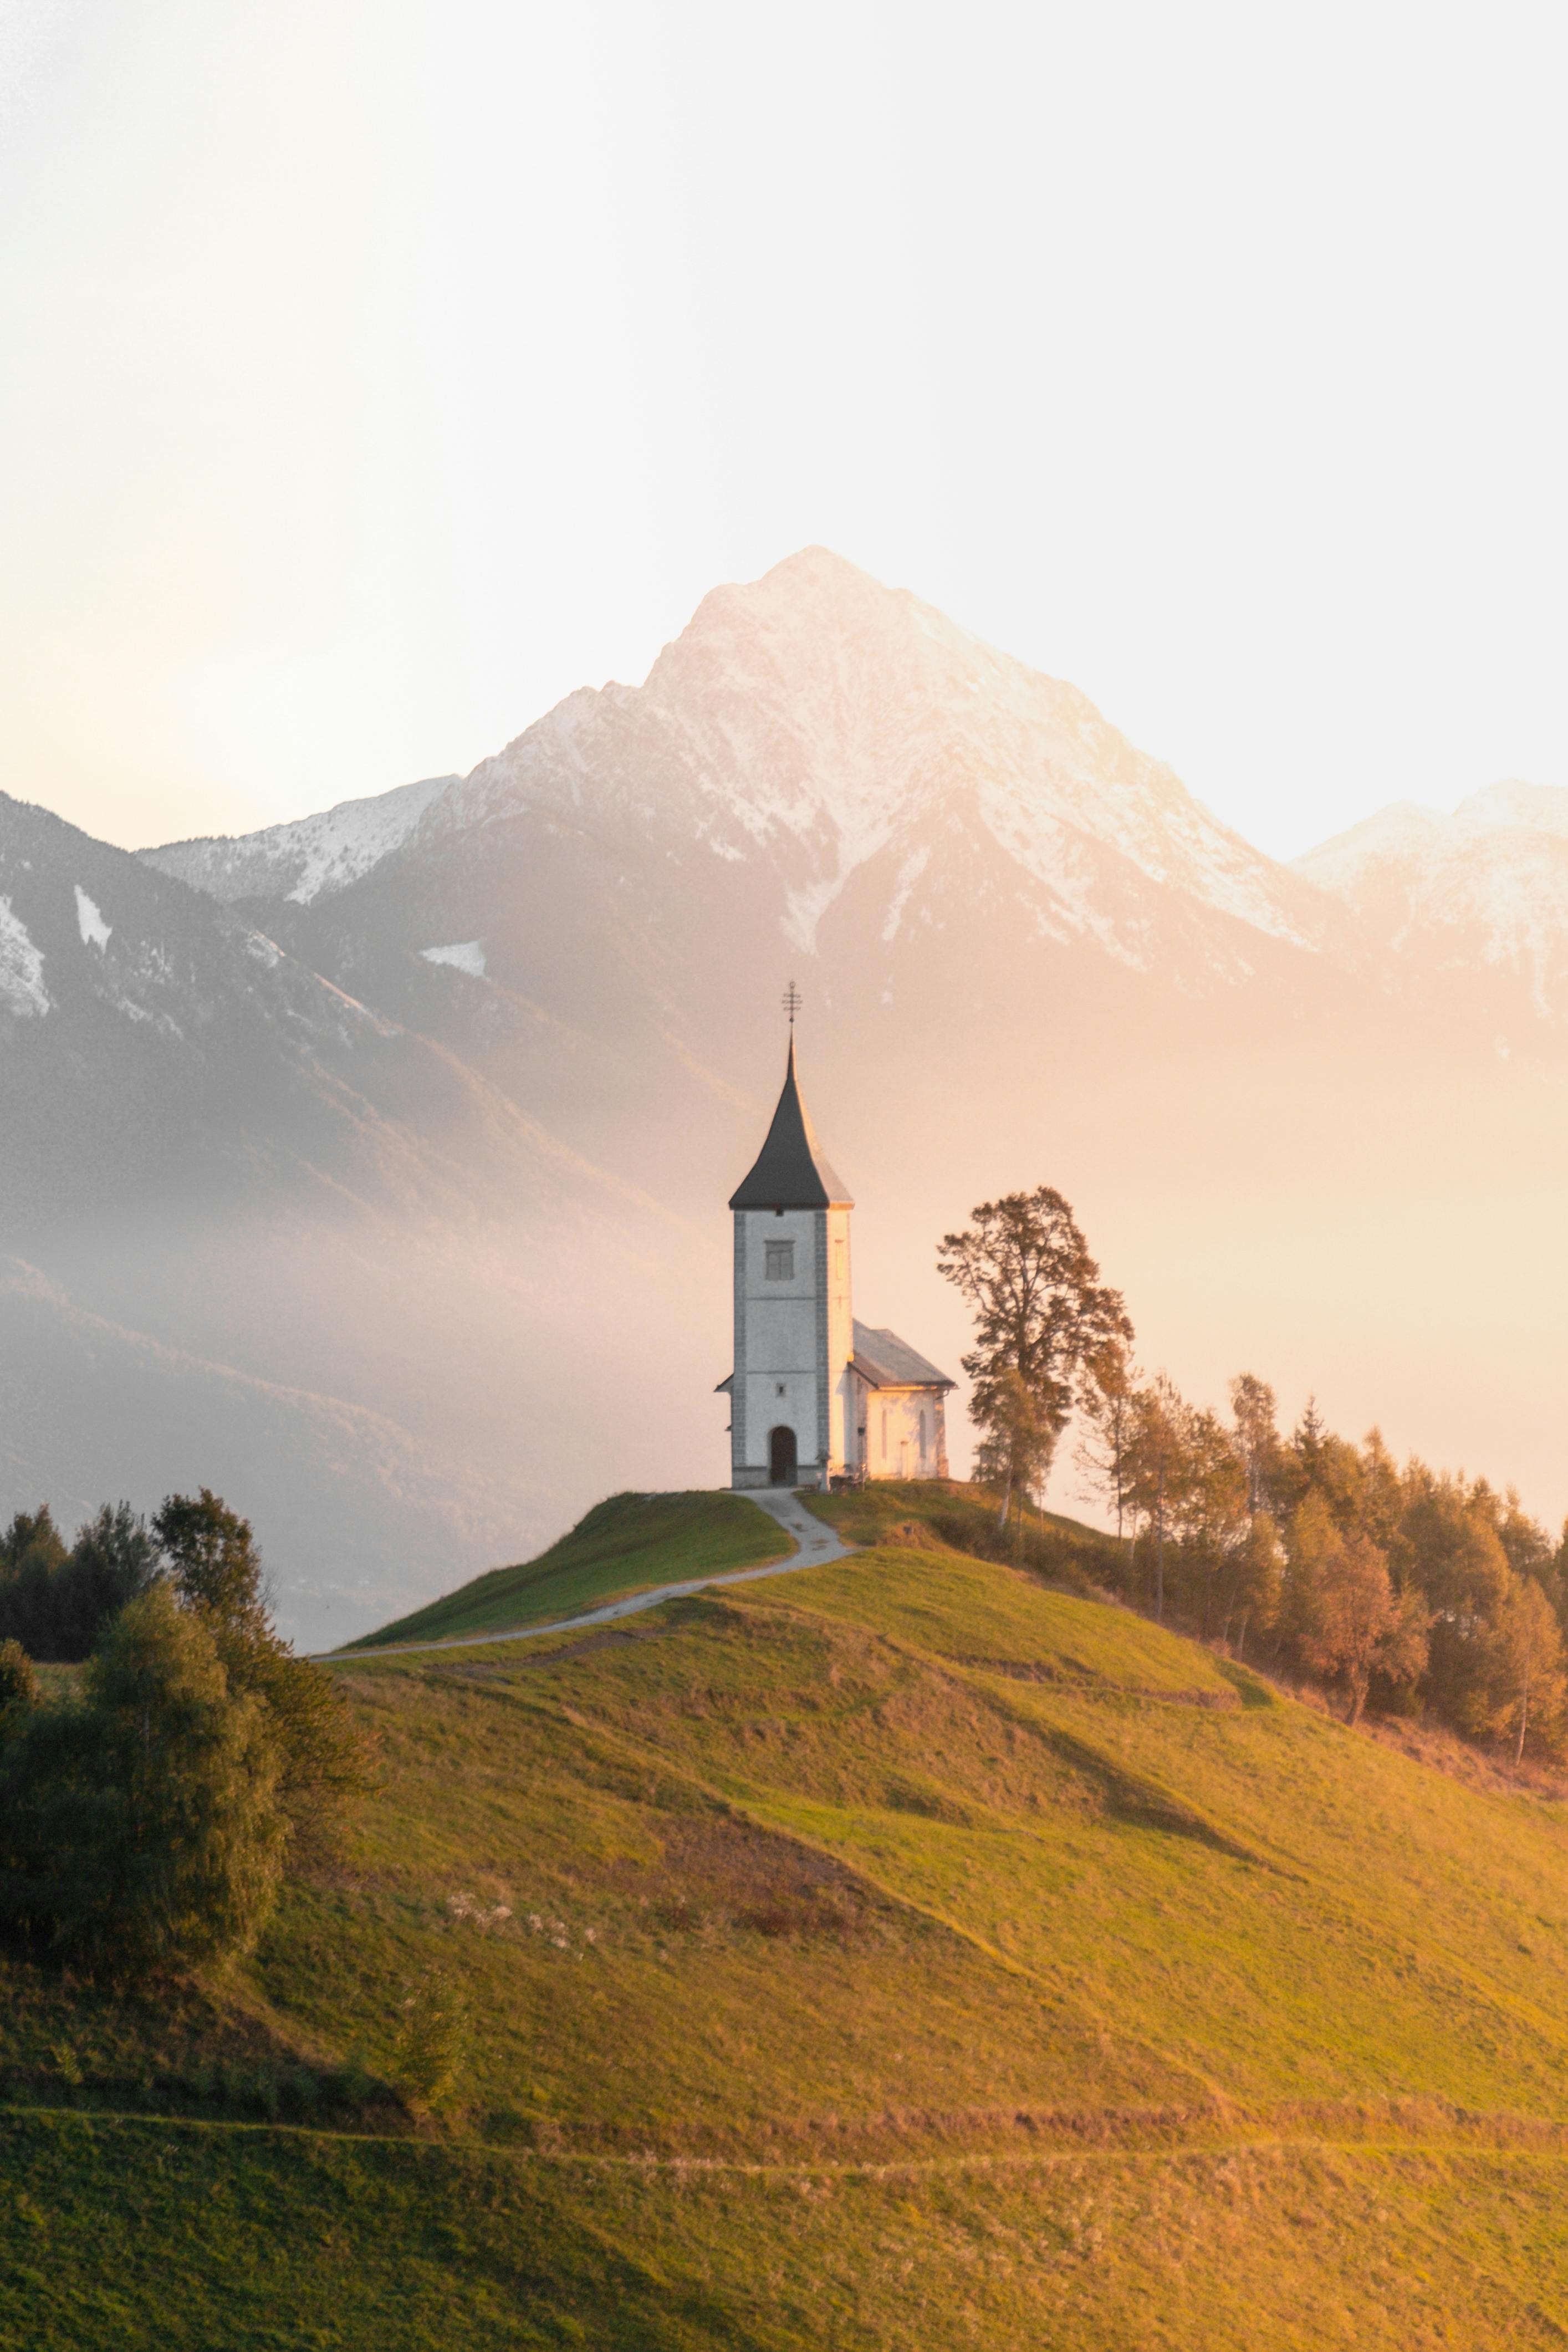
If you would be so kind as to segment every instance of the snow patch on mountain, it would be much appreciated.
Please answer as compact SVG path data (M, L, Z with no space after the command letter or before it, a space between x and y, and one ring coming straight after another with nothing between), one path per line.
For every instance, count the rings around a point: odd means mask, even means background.
M350 885L401 845L425 813L455 779L443 776L400 786L379 795L343 802L324 812L242 836L199 838L138 851L142 861L223 901L268 896L304 905Z
M43 957L8 898L0 897L0 1002L18 1017L30 1018L47 1014L52 1003L43 982Z
M92 944L101 952L106 949L113 928L105 922L96 903L78 884L74 890L79 935L84 945Z
M484 978L486 969L486 959L482 941L475 940L425 949L420 951L423 961L437 965L451 966L476 978Z

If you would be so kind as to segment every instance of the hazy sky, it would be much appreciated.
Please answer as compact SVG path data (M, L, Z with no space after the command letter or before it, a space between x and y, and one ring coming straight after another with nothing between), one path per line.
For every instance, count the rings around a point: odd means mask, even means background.
M1264 846L1287 854L1396 796L1444 803L1507 773L1566 783L1568 21L1561 5L760 5L576 0L0 0L1 785L123 843L250 826L479 759L580 683L639 677L706 589L820 541L1092 695L1112 719Z

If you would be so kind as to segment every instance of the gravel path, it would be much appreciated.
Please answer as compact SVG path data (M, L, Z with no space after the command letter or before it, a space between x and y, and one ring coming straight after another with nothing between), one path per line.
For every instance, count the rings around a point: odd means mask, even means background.
M808 1510L795 1488L748 1489L745 1497L773 1517L796 1542L796 1555L763 1566L732 1570L651 1589L606 1604L573 1617L469 1635L326 1654L337 1659L369 1658L486 1644L597 1626L644 1611L671 1598L683 1597L708 1589L779 1575L845 1557L854 1549Z

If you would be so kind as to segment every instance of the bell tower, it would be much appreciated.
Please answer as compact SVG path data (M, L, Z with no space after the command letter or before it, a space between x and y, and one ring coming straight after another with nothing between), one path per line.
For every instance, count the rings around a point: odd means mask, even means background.
M732 1488L797 1485L821 1487L854 1456L854 1412L852 1363L854 1350L850 1262L850 1194L822 1153L799 1090L792 1031L800 1000L792 982L784 1001L791 1030L783 1089L759 1156L728 1203L734 1217L734 1371L724 1384L731 1401Z

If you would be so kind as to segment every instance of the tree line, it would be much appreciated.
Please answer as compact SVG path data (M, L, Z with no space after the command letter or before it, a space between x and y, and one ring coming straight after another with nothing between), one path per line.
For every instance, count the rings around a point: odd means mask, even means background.
M1121 1295L1104 1285L1065 1199L1044 1186L977 1206L967 1231L944 1237L937 1264L976 1310L977 1345L962 1360L972 1381L977 1479L998 1494L998 1525L1040 1496L1064 1431L1077 1421L1076 1467L1115 1524L1120 1597L1186 1632L1337 1687L1352 1722L1367 1707L1435 1719L1466 1737L1556 1762L1568 1754L1568 1529L1557 1542L1522 1509L1516 1493L1411 1460L1397 1465L1376 1429L1357 1444L1329 1431L1312 1402L1289 1434L1280 1432L1274 1391L1250 1372L1230 1382L1228 1415L1187 1402L1166 1375L1145 1376L1134 1363L1134 1330Z
M272 1628L252 1527L205 1489L168 1498L149 1525L122 1505L101 1509L68 1549L46 1510L18 1516L0 1538L0 1932L15 1947L120 1980L217 1964L251 1947L269 1917L286 1867L331 1851L367 1773L361 1739L329 1675L295 1654ZM86 1660L81 1675L41 1678L34 1663Z

